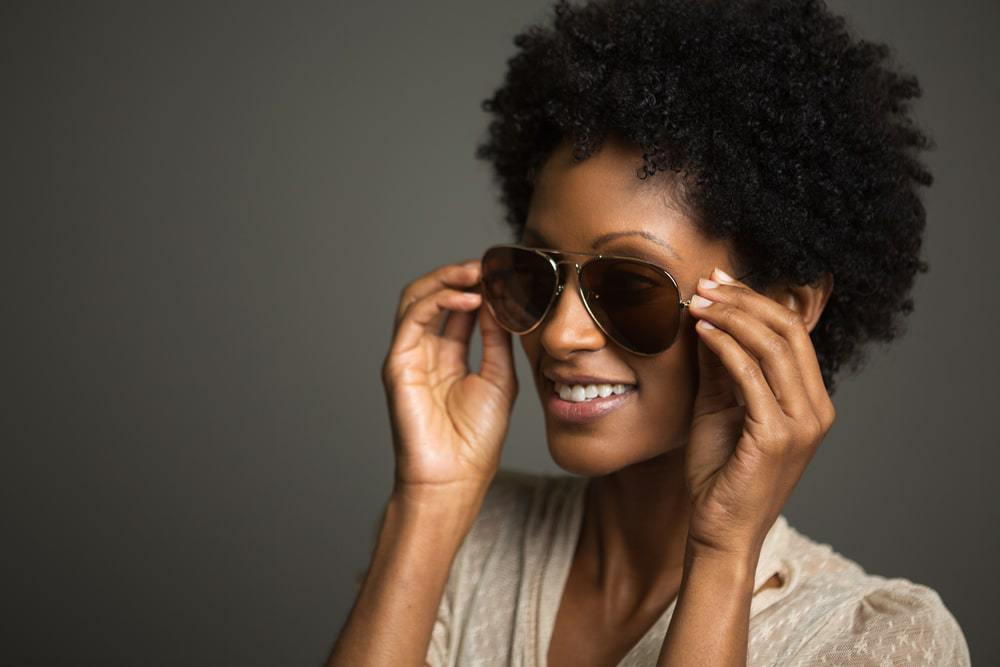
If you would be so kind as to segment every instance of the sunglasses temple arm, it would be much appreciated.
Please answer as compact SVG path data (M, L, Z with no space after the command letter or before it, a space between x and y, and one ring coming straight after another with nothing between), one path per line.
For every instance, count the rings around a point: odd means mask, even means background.
M682 308L690 308L691 299L683 299L679 301ZM750 271L735 279L743 283L746 278L754 274L754 271Z

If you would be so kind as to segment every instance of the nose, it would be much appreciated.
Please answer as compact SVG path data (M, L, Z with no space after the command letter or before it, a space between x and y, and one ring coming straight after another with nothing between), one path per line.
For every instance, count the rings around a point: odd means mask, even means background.
M566 359L576 350L599 350L607 344L606 338L592 318L582 300L578 284L578 276L572 263L566 262L558 266L565 277L563 290L557 296L541 326L540 343L553 358Z

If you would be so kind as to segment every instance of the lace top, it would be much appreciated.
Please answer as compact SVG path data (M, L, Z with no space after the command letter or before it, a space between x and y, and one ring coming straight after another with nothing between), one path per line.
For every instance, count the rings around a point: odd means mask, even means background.
M545 666L549 642L580 531L586 478L502 470L497 473L475 521L455 557L437 615L426 659L432 667L463 665L494 665ZM783 581L781 587L763 589L751 598L747 665L970 665L969 649L960 627L935 590L902 578L888 578L866 573L857 563L797 532L781 514L763 543L755 577L754 591L777 573ZM619 667L655 666L676 602L676 598L621 661Z

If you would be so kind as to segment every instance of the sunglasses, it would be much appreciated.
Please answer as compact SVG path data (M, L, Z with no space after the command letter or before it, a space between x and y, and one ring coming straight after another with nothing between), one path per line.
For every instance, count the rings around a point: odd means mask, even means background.
M565 287L565 275L559 268L566 263L575 267L580 297L592 319L605 335L627 351L644 357L662 353L673 344L679 331L682 311L690 305L690 299L681 299L677 282L670 273L656 264L633 257L585 253L572 253L513 244L504 244L489 247L482 256L480 287L484 300L498 324L511 333L521 335L529 333L540 324ZM568 256L585 256L591 258L580 263L570 260Z

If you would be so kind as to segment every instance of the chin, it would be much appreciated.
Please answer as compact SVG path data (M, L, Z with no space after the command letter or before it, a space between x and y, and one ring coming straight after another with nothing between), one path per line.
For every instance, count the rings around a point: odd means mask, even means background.
M604 476L665 453L661 448L653 449L637 448L635 440L622 430L616 435L609 435L596 430L584 429L576 429L562 425L546 424L548 448L553 461L562 469L569 473L590 478Z

